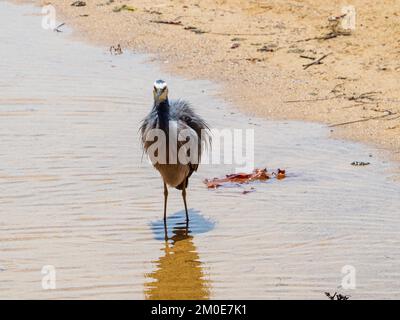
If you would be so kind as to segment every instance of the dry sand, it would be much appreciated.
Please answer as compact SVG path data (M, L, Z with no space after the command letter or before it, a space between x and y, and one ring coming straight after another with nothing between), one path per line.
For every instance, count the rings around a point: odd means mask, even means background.
M395 0L355 0L350 2L313 0L293 1L280 0L262 1L221 0L217 1L205 0L161 0L156 2L147 0L90 0L82 7L71 6L74 0L55 0L51 1L31 0L37 4L53 4L57 9L58 19L74 27L78 36L108 47L120 44L124 51L128 48L138 52L155 53L154 59L170 71L188 78L210 79L222 84L222 96L247 113L273 119L289 119L319 121L331 125L342 124L331 128L334 137L344 137L373 144L392 151L394 158L400 159L400 96L399 83L400 63L400 2ZM342 6L351 3L356 9L356 29L349 35L342 35L326 40L310 39L328 34L331 30L328 19L332 15L340 15ZM326 54L330 54L320 63L304 70L303 65L313 61L300 56L319 58ZM133 7L133 11L125 10L113 12L124 4ZM175 22L173 24L156 23L161 21Z

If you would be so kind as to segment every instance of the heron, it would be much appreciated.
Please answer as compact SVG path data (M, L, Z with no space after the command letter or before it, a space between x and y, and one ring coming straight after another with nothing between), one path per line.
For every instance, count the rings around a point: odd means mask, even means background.
M164 190L164 225L166 229L167 211L168 187L175 188L181 190L186 216L186 222L188 225L189 219L186 196L189 180L193 173L198 170L199 165L202 153L211 142L208 125L193 109L190 103L182 99L174 100L169 100L168 95L168 87L166 82L162 80L155 81L153 90L154 102L151 111L143 120L140 128L142 145L144 151L149 157L154 167L160 174L163 180ZM160 131L164 134L162 140L159 135ZM158 132L154 138L154 131ZM183 135L184 139L179 139ZM160 154L164 153L165 157Z

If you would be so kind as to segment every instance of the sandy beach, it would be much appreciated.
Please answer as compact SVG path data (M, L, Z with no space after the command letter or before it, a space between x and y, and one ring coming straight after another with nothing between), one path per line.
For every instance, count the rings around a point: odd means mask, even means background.
M76 36L83 40L89 40L105 47L121 44L123 50L154 54L153 59L166 70L189 79L211 79L221 85L220 96L248 114L260 116L270 119L286 119L318 121L331 126L332 137L342 137L374 144L378 148L389 150L394 158L399 159L400 155L400 61L400 44L398 38L400 31L400 2L393 0L355 0L350 3L339 1L293 1L275 0L271 1L211 0L159 1L120 1L94 0L86 1L84 6L71 6L73 0L55 0L50 3L56 7L59 20L74 28ZM340 16L342 6L351 4L356 10L356 25L350 34L335 34L331 38L332 28L328 18L332 16ZM305 68L303 66L324 56L322 63ZM32 0L34 4L45 5L50 1ZM128 10L121 9L124 4Z

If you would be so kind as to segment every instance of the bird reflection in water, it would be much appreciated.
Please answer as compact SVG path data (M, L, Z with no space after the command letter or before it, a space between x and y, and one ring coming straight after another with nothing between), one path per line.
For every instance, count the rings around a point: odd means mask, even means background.
M215 224L205 219L195 211L191 211L191 218L190 225L184 222L185 212L180 212L175 214L170 218L174 223L172 227L170 224L171 232L164 235L167 239L162 250L162 256L155 262L156 266L156 271L146 275L148 281L145 285L145 293L146 299L167 299L171 300L192 299L208 299L210 296L210 281L206 279L203 265L193 241L193 234L204 232L212 229ZM162 238L163 222L162 221L151 224L157 240Z

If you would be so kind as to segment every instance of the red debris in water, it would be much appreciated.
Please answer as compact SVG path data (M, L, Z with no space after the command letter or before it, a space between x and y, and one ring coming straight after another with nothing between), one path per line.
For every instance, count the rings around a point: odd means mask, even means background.
M246 173L230 174L225 176L225 178L221 178L205 179L204 182L207 186L207 188L214 189L225 185L234 183L237 184L246 184L255 181L264 181L269 179L273 177L280 180L286 177L285 170L278 169L278 171L270 174L267 171L267 169L255 169L253 172L248 174ZM249 193L244 191L243 194Z
M279 170L275 173L274 174L278 180L284 179L286 177L286 173L285 170L277 169Z

